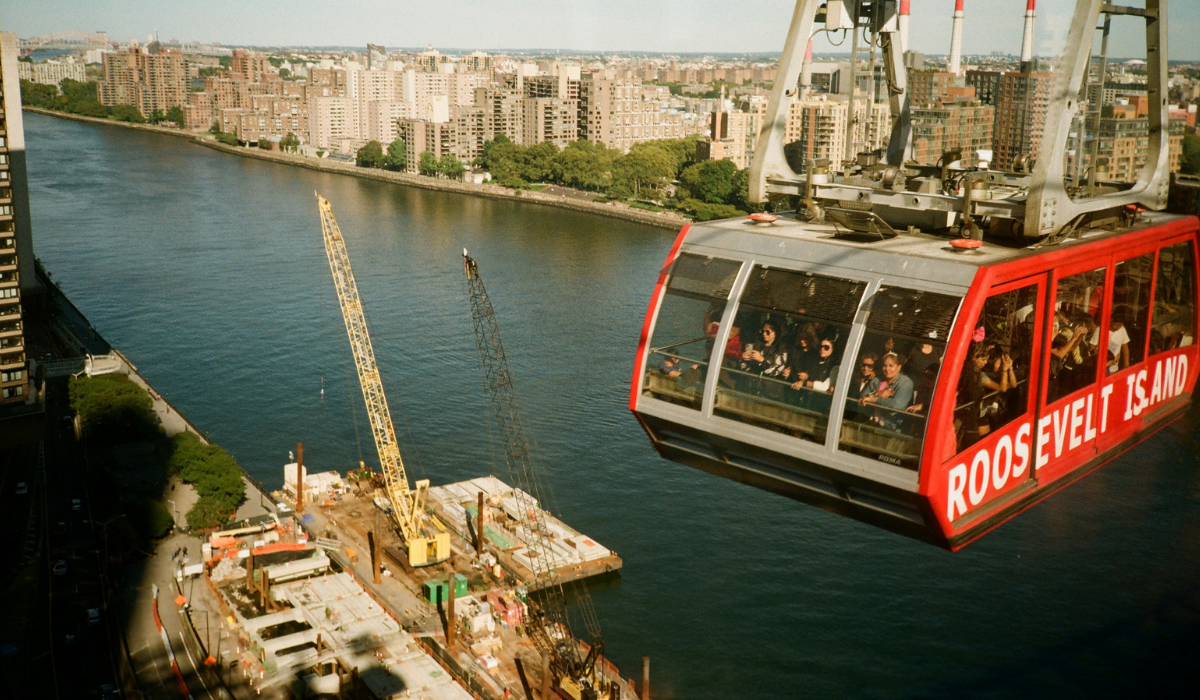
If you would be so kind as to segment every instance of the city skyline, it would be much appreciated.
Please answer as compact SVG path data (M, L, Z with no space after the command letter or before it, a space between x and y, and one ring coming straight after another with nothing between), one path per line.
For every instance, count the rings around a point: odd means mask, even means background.
M175 1L97 0L82 8L70 0L44 0L34 7L27 4L0 11L0 24L25 38L68 29L105 31L115 40L144 39L155 32L162 38L253 46L358 46L370 41L390 46L432 46L456 49L687 53L779 53L795 3L791 0L758 0L753 11L712 0L664 0L653 4L616 0L604 3L585 0L482 2L478 0L447 0L437 4L360 0L333 5L307 0L272 4L260 21L232 23L227 19L242 10L237 4L223 0L199 6ZM964 40L970 54L1020 53L1024 3L1019 0L991 1L967 0ZM934 56L948 52L953 3L949 0L913 0L912 48ZM1061 51L1075 0L1040 0L1034 52L1047 58ZM1171 60L1200 60L1200 45L1185 40L1200 31L1200 5L1176 2L1169 5L1171 28ZM1116 21L1109 55L1132 57L1145 55L1138 20ZM813 42L816 53L847 51L847 44L833 45L822 34ZM382 20L388 13L396 16L394 23Z

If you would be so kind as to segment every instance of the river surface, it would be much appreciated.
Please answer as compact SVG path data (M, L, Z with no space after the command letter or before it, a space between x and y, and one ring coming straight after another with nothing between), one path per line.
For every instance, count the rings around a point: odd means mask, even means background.
M1200 466L1196 411L1106 467L956 555L660 459L627 409L631 366L649 294L674 233L624 222L533 205L428 191L240 158L163 136L30 114L26 120L35 250L64 290L107 339L131 358L150 381L268 487L277 488L289 450L302 440L309 468L347 470L374 454L322 243L313 190L331 200L352 258L399 431L411 435L405 452L411 471L438 484L505 470L494 447L460 262L463 246L478 260L497 313L526 419L544 458L564 519L626 558L620 578L592 587L610 656L629 677L640 677L641 656L650 655L655 698L1192 697L1200 682Z

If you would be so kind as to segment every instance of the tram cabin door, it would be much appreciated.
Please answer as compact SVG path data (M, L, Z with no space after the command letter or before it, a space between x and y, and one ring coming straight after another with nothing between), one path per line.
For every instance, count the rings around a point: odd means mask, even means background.
M1112 288L1112 270L1109 257L1105 256L1057 268L1051 272L1049 311L1046 322L1040 407L1033 433L1034 475L1042 486L1056 479L1095 457L1104 409L1099 383L1108 364L1102 341L1107 341L1110 318L1109 292Z
M955 530L960 531L1033 487L1032 450L1041 362L1047 302L1046 273L992 286L981 306L971 310L965 354L957 354L960 365L956 380L952 373L947 379L955 381L953 395L953 431L947 430L943 455L955 454L942 464L946 487L945 514Z

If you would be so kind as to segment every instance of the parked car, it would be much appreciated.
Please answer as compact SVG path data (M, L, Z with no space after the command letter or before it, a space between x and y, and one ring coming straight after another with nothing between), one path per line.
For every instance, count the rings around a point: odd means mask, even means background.
M87 621L90 626L98 625L100 621L100 610L96 608L91 608L86 611Z
M76 498L77 499L72 499L71 504L71 509L74 511L78 511L82 509L82 503L80 499Z
M16 495L24 495L28 493L28 486L26 482L18 482L16 485Z
M64 576L67 572L67 564L66 560L59 560L54 563L52 570L54 575L59 576Z

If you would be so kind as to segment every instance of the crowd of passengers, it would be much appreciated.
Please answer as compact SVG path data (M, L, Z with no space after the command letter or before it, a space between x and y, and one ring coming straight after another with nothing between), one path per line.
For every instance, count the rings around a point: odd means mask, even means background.
M732 328L724 356L724 366L739 371L724 375L723 384L729 388L827 414L841 368L845 342L844 331L835 326L816 321L792 323L767 317L748 338L740 326ZM941 362L942 349L930 343L913 343L886 336L875 337L869 333L855 367L848 394L852 420L871 421L894 430L907 430L917 422L907 416L923 417L931 400Z

